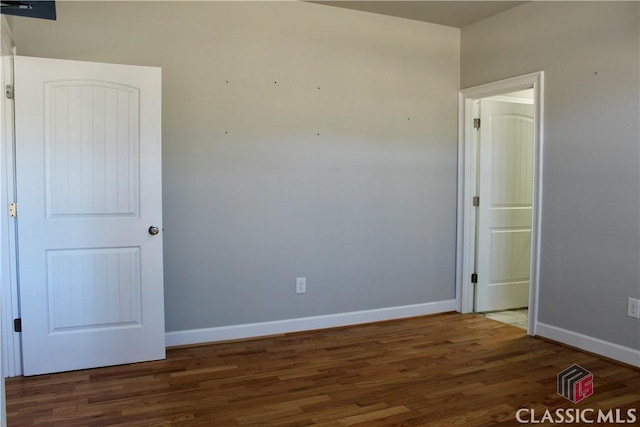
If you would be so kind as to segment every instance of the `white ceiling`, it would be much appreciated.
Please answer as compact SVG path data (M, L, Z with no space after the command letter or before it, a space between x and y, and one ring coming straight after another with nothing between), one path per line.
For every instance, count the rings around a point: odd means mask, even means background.
M445 1L402 1L398 0L384 1L352 0L348 1L311 1L315 3L387 15L416 20L460 28L484 19L525 3L528 1L486 1L482 0L470 1L459 1L455 0Z

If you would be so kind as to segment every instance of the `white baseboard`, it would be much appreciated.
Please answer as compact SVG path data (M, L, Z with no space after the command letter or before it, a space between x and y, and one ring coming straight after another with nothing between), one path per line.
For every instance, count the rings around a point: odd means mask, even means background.
M536 325L536 331L537 335L574 347L640 368L640 351L578 333L539 322Z
M180 331L166 333L166 347L257 337L278 334L344 326L418 316L454 311L457 309L456 299L436 302L343 313L264 322Z

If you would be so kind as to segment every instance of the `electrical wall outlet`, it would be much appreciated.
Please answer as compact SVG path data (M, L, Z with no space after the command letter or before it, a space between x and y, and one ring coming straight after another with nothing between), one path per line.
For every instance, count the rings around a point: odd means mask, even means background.
M630 298L628 298L627 316L638 319L640 319L640 299Z
M298 277L297 279L296 277L296 293L306 293L306 278L302 277Z

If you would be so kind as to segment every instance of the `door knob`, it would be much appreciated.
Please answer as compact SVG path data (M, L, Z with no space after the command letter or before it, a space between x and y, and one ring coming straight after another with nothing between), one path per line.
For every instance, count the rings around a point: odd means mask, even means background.
M155 226L150 226L148 230L149 234L154 235L160 234L159 233L159 228Z

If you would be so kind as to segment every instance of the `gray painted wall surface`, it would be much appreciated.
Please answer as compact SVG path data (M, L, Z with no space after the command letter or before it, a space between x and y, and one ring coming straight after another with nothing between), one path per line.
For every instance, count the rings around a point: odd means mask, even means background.
M640 322L626 316L627 297L640 297L640 214L639 210L640 182L639 146L640 138L640 63L639 2L532 2L462 29L461 38L461 84L463 88L541 70L545 71L544 116L544 169L539 320L544 323L640 350Z
M456 98L459 81L459 29L298 2L236 3L202 2L185 3L59 2L57 22L15 18L15 37L20 55L159 66L163 68L163 148L165 275L167 332L449 300L455 298ZM295 276L307 277L307 294L295 295Z

